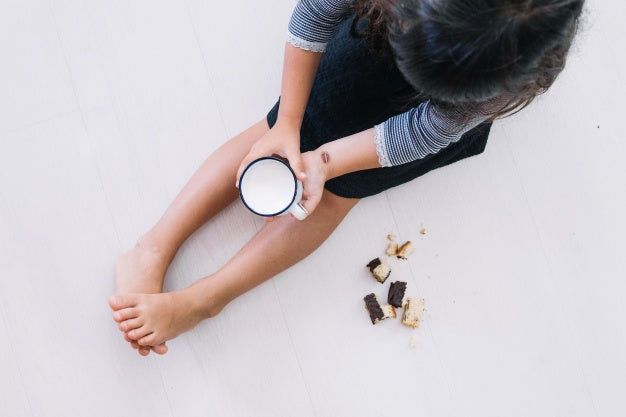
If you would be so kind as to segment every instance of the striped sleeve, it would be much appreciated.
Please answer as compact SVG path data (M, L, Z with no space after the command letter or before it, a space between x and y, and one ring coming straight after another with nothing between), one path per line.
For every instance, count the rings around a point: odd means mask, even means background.
M290 19L287 37L287 41L294 46L303 49L315 52L324 52L326 45L332 36L335 28L349 8L349 0L300 0L296 6Z
M423 158L427 155L436 153L450 144L459 140L463 134L486 120L488 116L479 112L471 115L464 111L452 109L443 109L433 104L429 100L406 112L390 118L381 124L375 126L375 133L376 147L380 164L384 167L396 166Z

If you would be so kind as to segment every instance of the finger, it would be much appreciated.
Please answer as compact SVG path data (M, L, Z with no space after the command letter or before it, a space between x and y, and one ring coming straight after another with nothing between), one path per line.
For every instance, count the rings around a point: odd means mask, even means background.
M264 220L269 223L270 222L274 221L274 217L264 217Z
M304 196L300 203L305 209L309 215L313 212L318 205L321 200L322 192L316 192L312 193L309 193Z
M242 161L239 167L238 171L236 175L236 185L237 189L239 186L239 182L242 174L245 169L249 164L251 162L255 159L256 159L253 155L251 151Z
M296 174L297 178L300 180L306 179L306 175L304 167L304 164L302 160L301 154L298 149L294 149L287 152L287 156L290 165Z

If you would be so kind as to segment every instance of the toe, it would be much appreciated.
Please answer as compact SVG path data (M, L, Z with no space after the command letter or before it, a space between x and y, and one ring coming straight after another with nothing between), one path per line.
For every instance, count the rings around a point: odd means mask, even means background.
M157 345L152 347L152 350L156 353L160 355L162 355L168 352L168 348L166 344L164 343Z
M137 349L139 348L139 344L135 341L129 338L127 334L125 332L124 336L125 340L129 342L133 348L133 349Z
M139 316L139 311L135 308L123 308L125 309L118 310L113 313L114 320L119 323L125 320L135 318Z
M137 341L140 346L153 346L157 343L155 343L156 339L155 332L150 334L137 340Z
M118 327L121 331L126 332L139 328L144 324L144 322L143 318L136 318L132 319L126 320L118 324Z
M136 306L137 302L137 295L133 294L117 294L110 297L109 302L110 307L114 310L119 310L124 308L128 308Z
M151 330L145 325L141 327L127 332L128 337L132 339L137 341L152 332L151 331Z
M145 356L147 356L150 352L150 348L146 347L139 347L138 351L140 355Z

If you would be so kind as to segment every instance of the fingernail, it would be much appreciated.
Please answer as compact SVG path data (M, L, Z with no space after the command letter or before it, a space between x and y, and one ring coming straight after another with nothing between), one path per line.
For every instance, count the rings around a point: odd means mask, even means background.
M306 178L306 173L305 172L301 172L300 174L301 178Z

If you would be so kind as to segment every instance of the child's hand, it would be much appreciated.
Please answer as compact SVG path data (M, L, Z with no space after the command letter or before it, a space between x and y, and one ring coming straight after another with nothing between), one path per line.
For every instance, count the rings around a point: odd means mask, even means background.
M324 160L320 151L316 150L301 154L304 169L306 174L306 178L303 182L303 193L301 203L307 211L309 215L313 212L321 200L324 189L324 185L328 178L328 167ZM265 217L265 221L270 222L274 220L274 217Z
M300 151L300 142L299 129L289 124L283 124L277 121L273 128L257 141L252 147L250 151L244 158L241 163L236 176L236 183L238 187L240 178L244 170L250 163L259 158L273 155L277 155L288 160L289 164L296 174L297 178L302 181L306 178L305 169L303 165L302 158Z
M302 153L302 159L306 175L306 179L303 183L303 194L301 203L307 211L310 216L321 200L324 189L324 185L328 178L328 166L325 159L319 150L313 151Z

